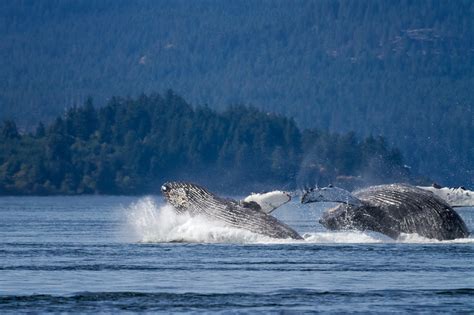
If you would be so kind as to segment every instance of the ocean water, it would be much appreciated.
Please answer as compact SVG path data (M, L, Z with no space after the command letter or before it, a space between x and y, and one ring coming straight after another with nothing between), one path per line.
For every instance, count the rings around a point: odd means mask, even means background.
M293 202L277 210L273 214L305 236L303 241L281 241L230 228L199 218L179 217L158 197L112 197L85 196L81 197L0 197L0 313L95 312L256 312L341 312L378 313L382 312L419 313L474 312L474 238L442 242L425 239L416 235L405 235L395 241L377 233L329 232L317 223L320 214L329 204L303 205ZM459 213L473 232L474 208L459 208Z

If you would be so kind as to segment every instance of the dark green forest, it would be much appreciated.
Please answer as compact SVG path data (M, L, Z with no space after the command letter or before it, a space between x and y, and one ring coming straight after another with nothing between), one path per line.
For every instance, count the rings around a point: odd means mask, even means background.
M111 98L107 105L96 109L89 98L83 106L71 108L48 125L38 124L34 132L21 134L13 120L4 121L0 131L0 195L93 194L132 194L157 193L162 183L168 180L185 180L198 182L219 191L233 193L255 191L277 188L291 189L305 185L335 183L347 187L355 187L372 183L408 181L413 177L405 166L400 152L389 147L383 137L358 139L354 133L338 134L312 130L300 131L294 120L275 114L267 113L249 106L233 106L220 113L207 107L194 108L181 97L170 90L164 95L142 95L136 98Z
M208 104L210 108L224 112L231 104L249 104L265 112L272 112L293 118L300 129L318 129L322 137L354 131L356 139L383 136L387 146L399 148L409 166L445 185L474 185L474 1L408 0L391 1L307 0L288 1L284 0L188 1L183 0L143 1L115 0L47 0L43 1L0 1L0 120L15 120L19 130L29 132L40 120L50 123L67 108L82 105L90 94L98 108L110 103L109 95L128 95L132 98L171 88L195 106Z

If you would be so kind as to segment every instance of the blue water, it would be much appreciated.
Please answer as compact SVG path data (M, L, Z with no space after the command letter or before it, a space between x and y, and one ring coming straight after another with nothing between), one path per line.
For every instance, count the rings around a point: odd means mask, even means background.
M37 312L177 312L237 312L262 311L266 312L301 311L380 313L385 312L474 312L474 238L444 242L423 239L416 235L405 235L397 242L377 234L350 232L335 233L326 231L316 221L326 205L304 206L293 203L277 210L274 214L304 235L305 241L277 241L247 232L215 225L199 218L176 217L168 207L164 207L160 197L89 197L0 197L0 313ZM473 232L474 208L463 208L457 210Z

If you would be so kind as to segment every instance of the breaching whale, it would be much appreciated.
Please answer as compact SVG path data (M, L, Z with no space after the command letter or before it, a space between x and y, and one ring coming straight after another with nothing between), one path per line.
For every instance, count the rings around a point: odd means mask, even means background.
M251 231L251 232L279 239L303 239L295 230L268 214L275 208L272 204L261 207L258 202L260 195L249 196L246 200L240 202L232 199L227 199L219 197L204 188L194 184L182 182L169 182L162 185L161 190L166 199L174 208L179 213L188 213L192 215L201 215L213 220L217 220L224 223L229 226Z
M337 202L341 204L324 212L319 222L329 230L368 230L382 233L394 239L398 238L401 233L416 233L421 236L432 239L445 240L469 237L469 232L463 220L445 201L428 191L407 184L393 184L374 186L351 193L338 187L313 188L304 192L301 201L302 203L319 202Z

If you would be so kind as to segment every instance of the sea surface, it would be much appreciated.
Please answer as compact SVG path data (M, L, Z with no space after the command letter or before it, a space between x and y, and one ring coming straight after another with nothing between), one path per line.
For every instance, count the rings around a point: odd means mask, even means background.
M159 196L141 197L115 197L85 196L81 197L0 197L0 314L13 313L79 312L83 313L150 312L345 312L372 313L391 312L444 313L449 312L474 313L474 238L442 242L425 239L416 235L405 235L395 241L379 234L352 232L328 232L316 222L321 212L332 204L303 205L293 202L275 211L274 215L304 235L305 241L282 241L219 225L201 218L177 217ZM458 212L464 219L470 230L474 231L474 208L458 208Z

